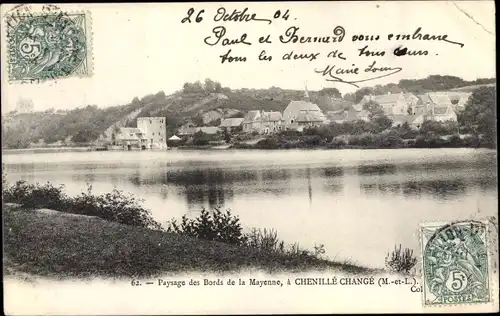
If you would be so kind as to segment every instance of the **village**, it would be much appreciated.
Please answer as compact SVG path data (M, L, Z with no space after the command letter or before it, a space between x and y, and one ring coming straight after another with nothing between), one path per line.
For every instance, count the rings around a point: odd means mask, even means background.
M369 102L379 105L386 117L392 121L392 127L397 127L405 124L413 129L418 130L425 121L446 122L457 122L457 113L464 109L466 103L472 93L457 91L433 92L417 95L410 93L405 93L377 95L365 95L358 104L350 104L341 99L333 99L333 102L341 102L342 110L323 112L318 105L311 101L306 87L302 100L292 100L282 112L276 111L253 110L247 112L243 117L222 117L218 126L195 126L191 124L182 127L173 135L168 138L165 126L165 117L143 117L137 118L137 127L120 127L110 136L112 144L111 149L168 149L167 143L174 147L178 144L191 140L197 133L210 136L221 135L231 135L224 137L219 137L220 141L211 141L211 145L220 145L220 148L227 148L232 135L251 135L255 137L246 137L250 143L263 139L263 137L285 131L303 132L305 129L335 123L342 123L359 121L370 122L370 111L365 108Z

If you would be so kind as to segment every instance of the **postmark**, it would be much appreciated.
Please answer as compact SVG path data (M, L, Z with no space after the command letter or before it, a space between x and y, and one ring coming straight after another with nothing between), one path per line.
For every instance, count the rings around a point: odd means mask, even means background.
M425 306L453 305L483 303L487 303L491 300L487 235L487 224L481 221L467 220L444 225L428 224L421 226L423 278L424 285L423 302Z
M25 7L11 11L4 16L7 33L7 46L8 76L9 82L38 82L69 77L79 77L90 76L92 72L92 58L90 20L90 12L66 12L53 7L45 7L37 12Z

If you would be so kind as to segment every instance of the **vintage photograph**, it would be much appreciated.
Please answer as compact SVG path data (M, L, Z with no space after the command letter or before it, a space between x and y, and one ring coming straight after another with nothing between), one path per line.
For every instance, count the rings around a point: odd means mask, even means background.
M498 240L497 109L495 51L495 9L493 1L422 1L356 2L330 1L316 2L45 4L2 5L2 191L4 300L7 314L169 314L256 313L498 311ZM236 294L223 303L219 298L234 290ZM250 297L260 301L238 305ZM353 297L367 297L366 302L354 301Z

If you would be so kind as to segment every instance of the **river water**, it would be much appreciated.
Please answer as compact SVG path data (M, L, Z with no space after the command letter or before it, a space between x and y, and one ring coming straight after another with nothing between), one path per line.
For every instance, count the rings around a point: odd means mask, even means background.
M419 255L418 227L421 223L497 216L498 203L496 169L496 152L484 149L397 149L393 150L306 150L254 151L247 150L139 152L11 153L2 155L8 182L23 179L32 182L64 184L68 195L75 195L86 189L87 184L91 184L95 193L107 193L114 187L142 198L156 219L163 223L173 218L179 218L184 214L194 218L203 207L210 208L217 206L230 209L240 218L244 228L275 228L282 239L289 243L298 242L302 248L313 249L314 245L323 245L329 259L347 260L370 267L383 267L386 254L399 244L412 249Z

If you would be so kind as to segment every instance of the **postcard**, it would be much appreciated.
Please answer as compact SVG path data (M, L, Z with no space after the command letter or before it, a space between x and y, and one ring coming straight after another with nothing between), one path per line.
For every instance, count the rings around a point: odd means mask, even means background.
M468 313L498 312L498 206L495 45L495 10L494 1L354 1L282 2L224 2L60 4L6 4L1 6L2 84L2 185L4 314L11 315L132 315L358 313Z

